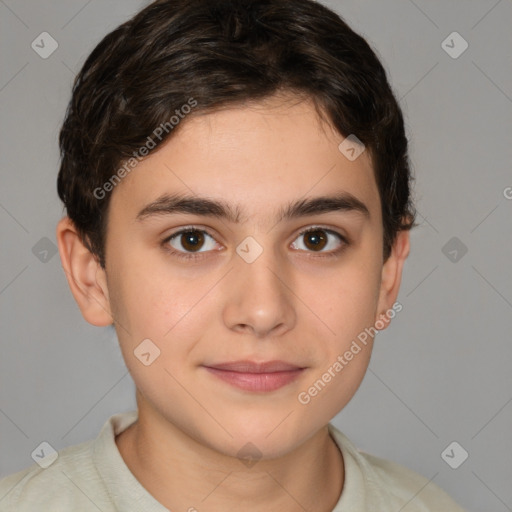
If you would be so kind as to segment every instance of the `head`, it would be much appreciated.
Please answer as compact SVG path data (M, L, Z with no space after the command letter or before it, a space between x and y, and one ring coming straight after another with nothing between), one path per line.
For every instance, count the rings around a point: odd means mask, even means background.
M332 12L315 1L158 0L105 37L91 53L77 77L60 136L61 158L57 189L68 213L57 228L58 247L70 287L86 320L97 326L115 325L124 359L139 391L138 398L153 413L212 449L233 456L249 440L267 457L275 457L297 446L333 418L354 395L367 369L373 342L373 334L355 349L352 343L379 320L386 326L397 297L415 215L410 196L410 174L402 114L380 62L368 44ZM213 375L205 367L234 360L283 360L303 369L295 380L269 393L236 389ZM359 157L345 151L354 134L363 146ZM349 350L353 355L340 370L336 363ZM151 354L147 365L140 359L141 346ZM316 392L307 392L320 379Z

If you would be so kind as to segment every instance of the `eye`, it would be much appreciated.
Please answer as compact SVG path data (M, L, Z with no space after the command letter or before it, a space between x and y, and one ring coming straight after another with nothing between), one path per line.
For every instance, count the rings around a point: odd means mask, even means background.
M178 231L162 241L163 247L174 256L190 260L202 258L208 251L215 250L216 241L207 231L193 226L189 226ZM292 245L293 248L312 253L318 253L318 257L336 257L345 247L349 245L349 242L344 236L337 232L326 228L315 226L301 232ZM331 239L338 238L338 244ZM305 238L305 243L302 242L301 238ZM296 243L297 239L301 242Z
M212 236L208 234L205 230L192 227L187 227L166 238L163 242L164 246L172 248L171 252L178 257L189 258L198 258L194 253L202 253L214 249L216 243ZM202 251L201 250L204 246L206 246L206 250ZM210 238L210 244L206 243Z
M301 243L297 244L295 240L292 245L296 248L310 252L325 253L320 256L337 256L339 252L341 252L348 243L345 237L335 231L320 227L312 227L300 233L296 240L300 240L304 239L306 243ZM335 236L338 240L338 244L328 239ZM326 247L331 250L323 251ZM337 244L339 248L335 248Z

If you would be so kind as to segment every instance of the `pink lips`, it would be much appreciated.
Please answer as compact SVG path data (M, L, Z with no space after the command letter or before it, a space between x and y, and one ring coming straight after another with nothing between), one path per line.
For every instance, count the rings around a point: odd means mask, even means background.
M235 362L216 364L209 366L204 366L207 370L217 377L234 386L244 390L253 391L260 391L267 392L276 390L295 380L302 372L304 368L280 361L271 361L260 363L249 361L235 361Z

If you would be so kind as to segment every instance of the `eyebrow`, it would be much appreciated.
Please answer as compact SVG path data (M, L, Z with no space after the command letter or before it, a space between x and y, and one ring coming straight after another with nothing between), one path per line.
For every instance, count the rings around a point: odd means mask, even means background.
M242 209L238 204L233 205L221 200L213 200L205 197L189 196L176 194L172 195L165 194L143 207L136 216L137 220L141 221L151 217L181 213L225 219L233 223L241 223ZM351 212L356 213L366 219L370 219L370 213L368 207L353 195L347 192L342 192L335 195L323 196L301 199L283 206L277 211L276 218L277 223L283 220L298 218L318 214L323 214L333 212Z

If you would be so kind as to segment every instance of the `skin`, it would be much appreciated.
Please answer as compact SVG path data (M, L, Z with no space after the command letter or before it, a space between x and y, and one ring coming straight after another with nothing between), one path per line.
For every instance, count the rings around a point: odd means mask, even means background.
M305 406L296 397L319 379L365 328L372 326L396 302L405 258L409 255L409 232L399 232L388 260L382 261L383 232L380 200L368 150L351 163L337 148L344 138L319 117L311 101L277 96L251 104L189 117L165 144L141 161L112 192L107 231L105 271L84 245L67 216L58 223L57 237L61 260L72 292L85 319L95 326L115 325L122 353L137 388L138 421L115 439L120 452L131 472L158 501L171 510L225 511L235 506L245 511L331 511L339 499L344 479L343 457L328 432L327 423L351 400L363 378L371 356L372 340ZM212 376L202 365L243 359L287 361L306 368L296 380L273 392L242 391ZM165 192L188 194L240 204L241 223L193 214L174 213L136 220L137 212ZM335 191L347 191L368 206L369 219L353 211L336 211L276 222L276 209L300 198L327 195ZM199 261L180 259L165 250L162 240L189 224L206 231ZM321 257L345 244L331 233L327 247L316 249L301 232L315 226L336 231L351 241L336 258ZM138 345L148 337L160 350L160 356L147 367L133 354ZM235 252L238 245L250 235L264 250L254 262L248 263ZM249 441L263 454L252 468L242 464L236 453ZM194 254L179 235L168 248Z

